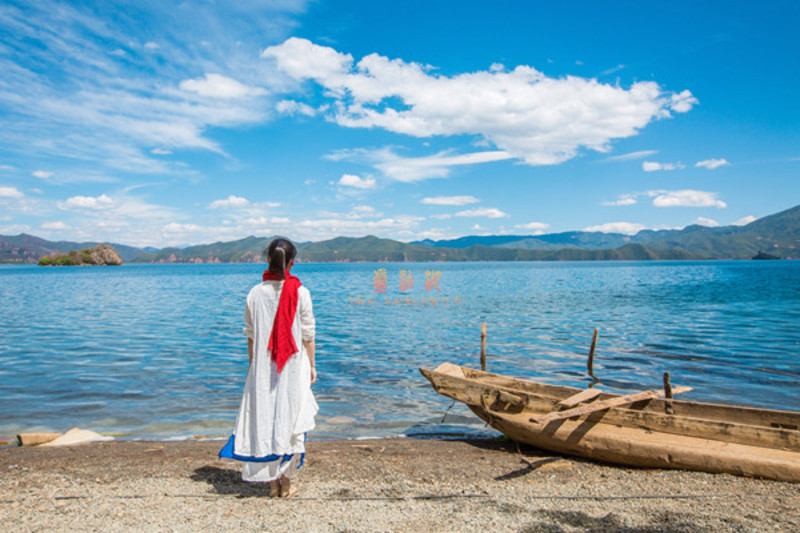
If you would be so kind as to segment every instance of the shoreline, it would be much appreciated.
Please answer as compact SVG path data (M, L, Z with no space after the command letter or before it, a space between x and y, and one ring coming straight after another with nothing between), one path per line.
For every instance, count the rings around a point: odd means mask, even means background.
M219 440L154 441L116 441L57 448L16 447L0 449L0 521L34 531L51 529L125 531L133 529L195 531L202 528L251 531L275 527L290 531L476 531L489 527L497 531L760 531L800 530L800 485L700 472L625 468L555 455L500 438L447 440L400 438L362 440L315 440L308 443L306 462L299 475L299 498L290 500L269 499L266 486L241 482L239 462L218 459Z

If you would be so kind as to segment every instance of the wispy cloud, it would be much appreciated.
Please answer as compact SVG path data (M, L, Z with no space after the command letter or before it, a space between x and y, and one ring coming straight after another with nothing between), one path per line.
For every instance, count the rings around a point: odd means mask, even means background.
M716 159L712 158L707 160L700 161L695 164L695 167L699 167L704 168L711 170L724 166L729 166L730 162L723 158Z
M633 235L647 228L643 224L627 222L612 222L608 223L586 227L583 231L591 232L614 233L629 235Z
M345 187L360 189L374 189L377 184L375 178L361 178L360 176L349 174L343 174L336 184Z
M624 194L619 196L617 200L611 201L605 201L600 205L609 206L622 206L635 205L637 202L636 194Z
M759 219L755 216L749 215L741 218L732 223L734 224L732 225L741 226L747 225L757 220Z
M224 99L233 99L265 95L267 93L264 89L257 87L249 86L231 78L214 73L206 73L203 78L182 80L179 85L180 89L195 93L201 96Z
M550 226L549 224L540 222L530 222L528 223L515 225L514 227L518 229L522 229L532 231L534 235L539 235L543 234Z
M2 186L0 189L0 199L6 198L15 199L24 197L24 194L15 187L7 186Z
M52 221L54 222L49 222L41 224L41 228L47 230L56 230L61 231L70 229L70 227L62 221Z
M705 217L698 217L693 223L693 224L710 227L716 227L720 225L719 222L713 219Z
M54 172L50 171L40 170L35 170L30 174L34 177L41 179L47 179L53 176Z
M249 200L243 197L235 196L236 195L231 195L224 199L216 200L210 203L208 207L211 209L226 209L247 207L250 206Z
M658 191L649 191L647 195L653 197L653 205L656 207L714 207L722 209L728 207L724 201L718 199L718 193L712 192L693 190L684 190L668 191L660 190Z
M653 198L652 205L656 207L709 207L726 208L727 204L718 198L720 193L687 189L685 190L653 190L642 192L631 193L620 195L617 200L604 202L601 204L608 206L618 206L633 205L637 203L637 198L641 196Z
M496 208L479 207L474 209L469 210L465 210L455 213L455 216L462 217L475 217L498 218L504 218L509 216L508 214Z
M618 155L614 156L610 156L605 159L608 161L627 161L641 159L657 154L659 152L656 150L645 150L641 151L637 151Z
M375 149L362 149L342 150L325 156L330 160L347 160L366 163L371 165L389 178L403 182L413 182L433 178L443 178L449 176L453 167L506 160L513 157L504 151L488 151L463 154L454 154L450 151L444 151L430 156L416 157L404 157L397 154L391 146Z
M473 196L464 195L466 196L447 196L425 197L420 202L428 205L461 206L479 202L479 199Z
M68 198L66 201L58 204L59 208L65 210L70 210L74 209L83 210L101 210L110 209L114 204L112 198L104 194L97 197L83 196L76 196Z
M292 37L279 45L266 48L261 56L274 62L279 70L298 81L312 81L324 88L331 105L328 117L339 125L356 128L378 128L415 137L445 136L466 134L482 136L502 151L531 165L556 164L575 157L581 147L603 152L608 151L612 140L633 136L653 120L689 111L697 101L688 90L677 93L665 93L655 82L636 82L629 89L575 76L551 78L529 66L519 66L512 70L498 69L462 74L450 77L435 74L432 67L398 59L393 60L374 53L366 56L356 63L352 55L303 39Z
M13 118L0 134L0 141L6 149L26 156L58 158L63 162L77 160L126 171L162 173L181 171L173 162L154 159L153 147L164 150L200 149L224 153L224 148L206 134L207 129L257 123L268 119L269 93L291 81L257 57L257 44L280 37L291 27L290 20L302 7L304 2L238 3L234 6L189 0L169 10L159 3L146 1L131 5L103 4L102 14L89 5L43 0L39 2L4 5L0 17L0 33L8 37L0 62L3 80L0 90L0 111ZM197 35L215 35L214 46L197 46ZM136 35L153 36L143 44L134 40ZM248 30L258 26L260 36Z
M644 161L642 164L642 168L645 172L664 171L676 170L685 168L685 166L679 162L675 163L664 163L648 161Z

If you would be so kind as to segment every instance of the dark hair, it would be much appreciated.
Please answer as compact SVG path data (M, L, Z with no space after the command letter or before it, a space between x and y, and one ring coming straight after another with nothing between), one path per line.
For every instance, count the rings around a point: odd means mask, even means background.
M285 279L285 271L287 266L296 256L297 250L294 244L289 240L285 238L277 238L272 241L264 252L268 261L268 270L276 275L281 279Z

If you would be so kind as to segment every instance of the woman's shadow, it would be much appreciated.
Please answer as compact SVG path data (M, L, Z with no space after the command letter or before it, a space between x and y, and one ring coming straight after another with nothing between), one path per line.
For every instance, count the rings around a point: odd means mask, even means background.
M269 483L248 483L241 480L241 471L237 470L212 466L205 466L197 468L191 476L191 479L197 482L204 482L212 486L217 494L226 495L233 495L239 498L264 497L269 497Z

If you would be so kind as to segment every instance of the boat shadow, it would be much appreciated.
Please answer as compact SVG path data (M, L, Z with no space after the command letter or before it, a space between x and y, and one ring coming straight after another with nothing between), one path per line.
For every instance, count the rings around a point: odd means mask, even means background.
M522 477L553 463L565 460L573 462L590 462L581 458L564 456L511 440L505 437L498 438L478 439L463 438L459 440L477 448L492 451L504 452L519 456L521 467L510 472L494 477L495 481L504 481Z

